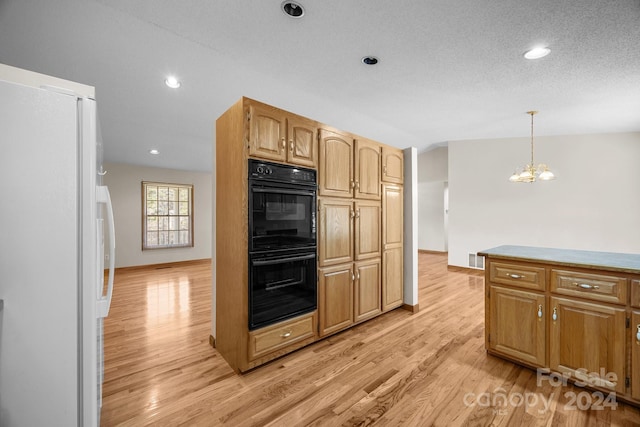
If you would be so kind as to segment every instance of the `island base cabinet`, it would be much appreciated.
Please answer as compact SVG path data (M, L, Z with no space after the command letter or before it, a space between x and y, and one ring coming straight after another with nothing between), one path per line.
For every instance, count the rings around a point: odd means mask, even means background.
M546 330L545 311L545 298L544 294L494 286L490 287L487 309L490 313L490 334L487 338L489 349L520 360L532 365L541 367L546 366L546 359L545 334Z
M625 365L626 357L625 350L626 314L625 309L601 304L590 303L564 298L550 297L550 338L549 345L551 370L569 375L571 379L594 386L612 390L625 394Z

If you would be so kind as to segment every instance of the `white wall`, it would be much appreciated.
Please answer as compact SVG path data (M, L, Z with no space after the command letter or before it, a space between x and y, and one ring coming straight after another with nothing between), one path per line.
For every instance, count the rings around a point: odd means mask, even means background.
M447 252L447 237L445 228L445 190L448 178L448 147L440 147L423 153L418 156L418 215L419 219L418 244L418 249Z
M116 163L104 163L104 169L108 172L104 177L104 184L108 186L113 204L116 233L116 267L126 267L211 258L212 239L211 234L212 190L211 173L205 173L146 167ZM152 181L185 184L194 184L194 247L188 248L159 249L142 251L142 204L141 181Z
M518 166L529 163L530 147L528 138L516 138L449 142L449 265L467 266L469 253L505 244L616 252L640 253L640 132L611 134L535 137L535 163L546 163L556 175L556 180L529 184L508 182L508 178Z

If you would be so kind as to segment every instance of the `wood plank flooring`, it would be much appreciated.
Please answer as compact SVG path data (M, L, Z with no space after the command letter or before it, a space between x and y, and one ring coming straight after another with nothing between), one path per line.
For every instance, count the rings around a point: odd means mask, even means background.
M304 348L243 375L236 375L209 344L211 283L210 264L201 262L156 269L148 268L118 270L111 313L105 322L105 381L103 391L102 425L207 426L336 426L340 425L475 426L609 426L640 425L640 410L623 403L598 405L598 395L573 386L555 386L545 379L539 386L536 372L486 354L484 347L484 278L478 273L447 267L445 255L419 253L419 314L399 309Z

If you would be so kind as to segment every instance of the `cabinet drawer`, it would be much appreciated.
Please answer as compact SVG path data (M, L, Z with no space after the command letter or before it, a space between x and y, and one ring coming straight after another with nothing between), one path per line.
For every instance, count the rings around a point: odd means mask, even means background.
M490 281L494 283L505 284L530 289L541 290L545 290L545 269L541 267L536 267L518 264L490 262Z
M592 300L622 304L626 304L627 290L627 278L598 274L551 269L550 284L551 291L559 294L576 296Z
M314 314L300 318L293 319L250 332L249 337L249 349L248 347L249 359L251 360L280 349L292 344L314 336Z

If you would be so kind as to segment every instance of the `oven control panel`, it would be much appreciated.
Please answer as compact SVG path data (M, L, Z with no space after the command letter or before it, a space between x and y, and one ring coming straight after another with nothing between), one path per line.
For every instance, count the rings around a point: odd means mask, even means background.
M280 164L261 161L253 159L249 159L249 165L248 169L249 175L249 179L254 179L274 181L289 183L296 183L304 185L316 185L316 171L312 169Z

